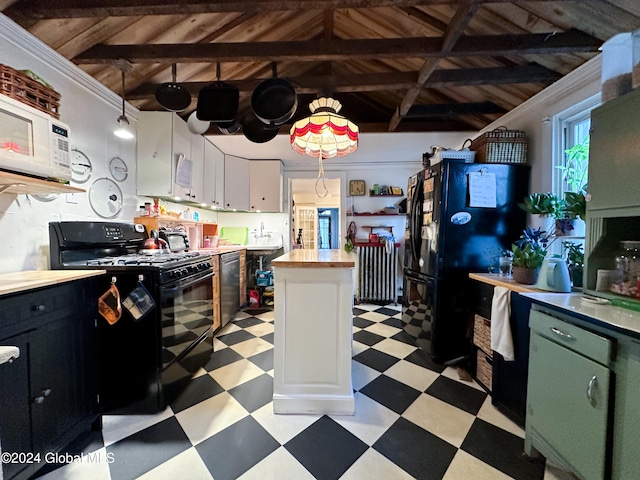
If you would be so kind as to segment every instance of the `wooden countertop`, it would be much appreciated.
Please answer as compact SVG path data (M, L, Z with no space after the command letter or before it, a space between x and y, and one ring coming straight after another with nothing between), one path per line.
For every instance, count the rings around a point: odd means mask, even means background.
M246 246L242 245L226 245L222 246L219 246L215 248L207 248L195 249L189 251L203 254L218 255L231 252L246 250Z
M106 270L34 270L32 271L26 271L0 274L0 296L42 287L54 285L61 283L105 274Z
M355 256L348 254L341 249L325 250L315 250L295 249L283 255L272 260L270 264L274 267L316 268L351 268L355 267Z
M499 274L481 273L470 273L469 278L493 285L505 287L513 291L521 293L552 293L534 287L530 285L521 284L514 281L512 277L499 276Z

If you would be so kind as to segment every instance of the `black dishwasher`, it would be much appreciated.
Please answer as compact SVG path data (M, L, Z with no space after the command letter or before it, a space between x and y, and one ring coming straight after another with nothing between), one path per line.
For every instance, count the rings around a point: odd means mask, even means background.
M240 301L240 256L239 252L230 252L220 255L221 293L221 327L227 324L235 315L239 309Z

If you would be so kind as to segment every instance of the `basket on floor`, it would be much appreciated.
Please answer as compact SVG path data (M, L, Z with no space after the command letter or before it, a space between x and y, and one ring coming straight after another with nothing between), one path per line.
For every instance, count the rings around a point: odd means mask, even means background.
M39 110L50 115L56 119L59 119L60 115L59 111L61 94L25 74L8 66L0 64L0 93Z
M475 161L478 163L526 164L527 144L524 132L515 130L507 130L506 127L500 127L492 131L488 132L471 141L470 150L475 151L476 155Z

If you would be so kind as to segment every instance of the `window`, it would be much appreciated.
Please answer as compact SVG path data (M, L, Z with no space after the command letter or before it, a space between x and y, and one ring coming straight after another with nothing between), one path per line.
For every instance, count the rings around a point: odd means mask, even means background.
M554 192L562 197L565 191L577 192L583 190L587 184L590 118L591 112L599 103L597 97L586 100L557 116L556 143L559 147L556 151L553 175Z

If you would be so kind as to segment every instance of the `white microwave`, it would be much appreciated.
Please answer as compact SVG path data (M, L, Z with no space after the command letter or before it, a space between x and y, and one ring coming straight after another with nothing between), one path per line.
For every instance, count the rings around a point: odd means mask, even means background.
M47 114L0 93L0 169L18 173L31 175L42 178L66 182L71 179L69 132L69 127Z

